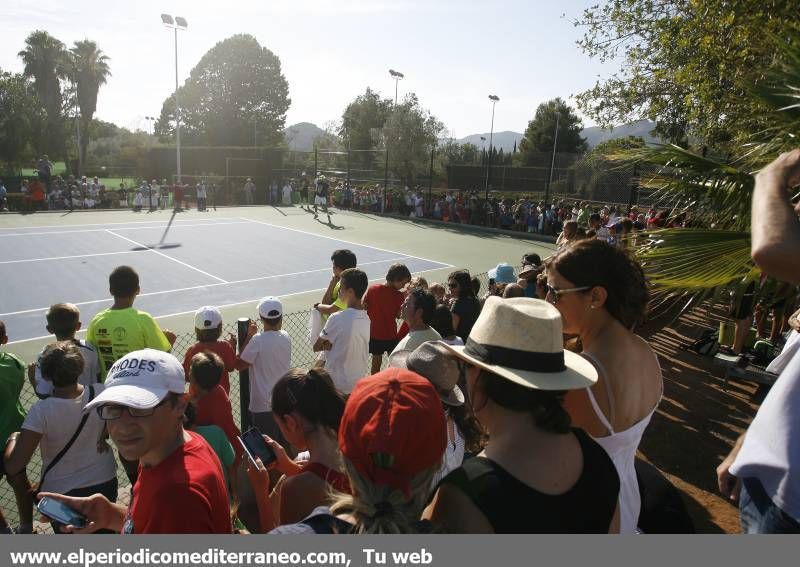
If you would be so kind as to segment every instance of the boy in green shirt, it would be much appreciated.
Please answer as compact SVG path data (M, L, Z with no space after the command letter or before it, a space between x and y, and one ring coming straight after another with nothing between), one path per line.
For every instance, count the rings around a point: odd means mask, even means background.
M347 308L346 302L339 297L340 285L339 279L341 272L347 269L357 267L357 261L356 256L352 251L345 249L334 251L331 257L333 272L333 276L325 293L321 302L314 305L314 308L320 312L324 318Z
M11 434L19 430L24 420L26 414L20 400L20 395L25 379L25 365L23 361L13 354L5 352L0 352L0 439L4 445ZM4 345L8 342L8 338L4 322L0 320L0 345ZM11 533L10 529L0 509L0 533ZM31 518L23 518L23 523L28 524L24 526L30 534L31 526ZM5 475L4 461L0 457L0 479ZM8 479L11 484L12 479Z
M104 381L109 370L117 360L132 352L148 348L169 352L176 339L175 334L167 330L162 331L151 315L133 308L134 299L140 293L139 276L133 268L128 266L120 266L113 270L109 277L109 290L114 299L113 305L95 315L89 325L86 340L96 347L101 371L101 376ZM138 461L128 461L120 455L120 460L132 485L134 484L138 474Z
M103 379L111 366L119 359L131 352L148 348L169 352L175 340L175 334L166 330L162 331L151 315L133 308L134 300L140 292L139 277L135 270L128 266L121 266L113 270L109 277L110 294L114 297L114 305L96 314L88 327L87 340L97 348Z

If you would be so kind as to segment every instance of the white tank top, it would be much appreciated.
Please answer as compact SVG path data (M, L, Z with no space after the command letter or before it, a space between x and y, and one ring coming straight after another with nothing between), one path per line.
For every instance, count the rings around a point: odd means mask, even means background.
M616 432L607 418L601 410L590 388L585 389L593 409L599 420L608 431L609 435L602 437L593 437L595 441L604 448L616 467L620 480L620 493L619 497L620 511L620 533L636 533L641 506L641 498L634 464L636 452L647 427L660 402L663 389L659 397L659 401L646 416L626 430ZM613 418L613 398L607 379L607 374L602 364L591 353L583 353L596 367L605 385L611 413Z

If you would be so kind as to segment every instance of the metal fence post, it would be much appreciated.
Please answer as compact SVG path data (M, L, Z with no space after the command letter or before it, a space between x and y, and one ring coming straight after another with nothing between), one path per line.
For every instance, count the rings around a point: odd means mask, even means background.
M385 162L385 177L384 181L383 202L382 213L386 213L387 193L388 180L389 158L389 152L387 147L386 151Z
M251 422L249 408L250 395L249 370L239 370L240 394L240 426L242 431L249 429ZM240 355L247 336L250 322L250 318L239 318L237 321L237 339Z
M433 208L432 205L432 188L433 178L434 162L435 148L432 148L431 153L429 176L428 198L427 209L425 216L430 217Z

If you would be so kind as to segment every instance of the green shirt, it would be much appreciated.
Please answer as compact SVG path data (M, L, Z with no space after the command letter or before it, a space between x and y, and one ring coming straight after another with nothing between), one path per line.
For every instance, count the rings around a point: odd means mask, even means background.
M222 463L226 484L228 483L228 470L234 462L235 458L235 453L231 444L222 429L215 425L194 426L193 430L207 441Z
M332 297L334 301L333 305L337 307L343 311L348 307L344 300L339 296L340 288L340 283L342 282L337 282L332 292Z
M25 365L23 361L14 355L6 352L0 352L0 438L4 445L10 434L20 429L26 414L20 400L20 394L25 381Z
M100 312L92 319L87 332L87 341L96 346L103 379L114 362L131 352L147 348L168 352L172 346L151 315L132 308L122 309L107 309Z

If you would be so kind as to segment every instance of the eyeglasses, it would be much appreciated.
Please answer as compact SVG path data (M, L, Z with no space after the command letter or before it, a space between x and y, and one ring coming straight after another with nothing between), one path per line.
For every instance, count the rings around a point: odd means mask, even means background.
M153 415L156 409L165 403L170 398L169 394L160 402L155 406L151 408L142 409L119 405L104 405L97 408L97 412L101 420L107 421L114 420L121 418L124 412L127 412L131 417L136 418L147 417Z
M454 282L451 282L447 284L447 287L451 289L459 287L458 286L458 284Z
M544 286L547 292L548 297L552 296L552 301L550 301L554 306L560 301L561 295L570 293L586 291L592 288L589 286L585 286L573 288L563 289L558 289L554 287L549 284L545 283Z

